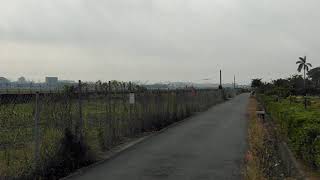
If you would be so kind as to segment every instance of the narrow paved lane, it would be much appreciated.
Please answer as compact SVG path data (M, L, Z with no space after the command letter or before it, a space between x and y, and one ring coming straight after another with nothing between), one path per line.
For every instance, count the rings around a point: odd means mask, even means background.
M83 180L151 180L155 179L186 180L206 180L229 179L241 179L241 166L244 156L246 148L246 127L247 123L246 114L246 108L248 101L248 94L243 94L227 102L216 106L207 111L196 116L156 136L151 138L129 150L123 153L117 157L87 172L83 175L74 179Z

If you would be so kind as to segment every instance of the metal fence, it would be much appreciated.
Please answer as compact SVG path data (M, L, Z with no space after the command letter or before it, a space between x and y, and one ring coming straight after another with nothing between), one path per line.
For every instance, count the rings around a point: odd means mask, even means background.
M104 88L91 90L80 83L78 87L58 93L13 94L4 94L0 95L0 177L24 177L37 170L44 172L50 171L48 164L54 160L63 147L62 142L66 137L66 131L73 135L74 139L84 142L92 155L98 160L101 153L109 149L120 142L123 138L135 136L146 132L155 131L175 122L183 119L191 115L192 113L205 110L213 105L223 101L226 92L217 89L205 90L186 89L182 90L141 90L129 86L120 90L107 86ZM50 172L54 174L58 172Z

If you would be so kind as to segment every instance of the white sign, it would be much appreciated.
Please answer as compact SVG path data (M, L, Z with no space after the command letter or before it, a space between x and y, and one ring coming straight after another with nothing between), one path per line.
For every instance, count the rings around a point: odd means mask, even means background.
M129 103L131 104L135 104L135 94L134 93L130 93L129 96Z

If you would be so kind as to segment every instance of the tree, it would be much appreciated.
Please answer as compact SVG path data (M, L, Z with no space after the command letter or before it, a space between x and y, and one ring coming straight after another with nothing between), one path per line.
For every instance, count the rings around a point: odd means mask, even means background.
M25 77L19 77L18 79L18 83L19 83L23 84L27 82Z
M312 80L312 81L315 85L317 88L320 84L320 67L317 67L312 69L307 73L308 75Z
M273 80L273 84L278 87L289 88L290 86L290 81L288 79L284 79L280 78L281 79Z
M274 87L273 86L274 93L275 91L277 95L281 97L286 97L290 96L290 81L288 79L284 79L280 78L281 79L273 80L272 83Z
M297 95L301 94L300 95L304 93L304 80L302 76L303 75L294 75L287 79L289 80L292 94Z
M307 59L305 55L304 57L299 57L299 61L296 62L297 65L298 63L298 72L301 72L302 68L304 72L304 87L305 103L305 109L307 104L306 99L306 72L310 71L308 70L310 69L308 68L313 66L309 63L307 63Z
M306 74L309 70L310 69L308 68L313 66L309 63L307 63L307 59L305 55L304 57L299 57L300 60L295 63L298 64L298 72L301 72L303 68L304 74L304 89L306 89L305 84L306 86Z
M263 84L261 80L263 79L252 79L251 87L254 88L258 88L262 86Z
M102 92L102 84L101 80L97 80L99 81L95 82L95 91L98 92L99 92L100 89Z

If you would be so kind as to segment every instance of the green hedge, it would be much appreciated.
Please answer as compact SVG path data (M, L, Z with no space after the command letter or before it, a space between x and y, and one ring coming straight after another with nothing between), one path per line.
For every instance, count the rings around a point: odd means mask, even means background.
M267 110L279 126L281 132L288 140L289 145L293 151L297 156L305 161L310 165L316 168L320 169L320 109L312 106L305 110L302 103L290 100L290 98L286 99L278 99L274 97L270 96L261 95L260 99L264 104Z

